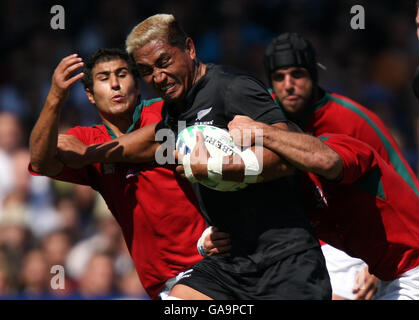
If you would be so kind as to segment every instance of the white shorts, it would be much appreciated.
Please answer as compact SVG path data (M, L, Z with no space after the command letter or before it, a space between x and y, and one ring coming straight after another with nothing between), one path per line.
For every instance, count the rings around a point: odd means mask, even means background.
M419 300L419 266L406 272L396 279L391 281L378 281L378 289L374 299L379 300Z
M352 292L356 284L356 277L358 273L364 270L367 266L361 259L351 257L344 252L335 248L328 244L326 244L321 246L325 260L331 283L333 294L343 298L353 300L356 295Z
M171 278L166 281L165 285L161 291L160 290L159 296L161 299L162 300L174 300L171 298L169 298L169 294L172 289L177 282L182 278L185 272L181 272L176 276Z

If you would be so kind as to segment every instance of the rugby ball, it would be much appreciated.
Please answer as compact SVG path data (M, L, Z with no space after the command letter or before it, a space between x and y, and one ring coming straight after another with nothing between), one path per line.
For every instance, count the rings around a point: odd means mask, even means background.
M232 155L236 153L240 153L241 151L234 143L228 131L211 125L195 125L193 126L187 127L181 131L178 135L176 143L176 150L183 155L189 154L194 148L196 143L196 135L198 131L202 132L204 137L205 145L209 153L212 158L221 158ZM243 182L225 181L214 181L210 179L203 180L200 180L199 183L209 188L219 191L237 191L247 187L247 184Z

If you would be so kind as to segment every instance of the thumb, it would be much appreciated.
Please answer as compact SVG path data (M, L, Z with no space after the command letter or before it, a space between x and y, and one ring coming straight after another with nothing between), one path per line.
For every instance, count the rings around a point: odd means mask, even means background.
M182 164L183 162L183 154L180 153L176 150L174 150L173 153L175 160L178 164Z
M200 145L204 144L204 136L202 132L201 131L197 131L196 138L196 143Z

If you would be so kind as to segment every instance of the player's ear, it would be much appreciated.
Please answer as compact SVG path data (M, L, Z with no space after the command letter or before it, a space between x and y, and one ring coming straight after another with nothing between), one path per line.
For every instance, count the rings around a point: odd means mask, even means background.
M94 96L92 92L89 88L86 88L85 90L89 100L92 104L96 104L95 101Z
M194 43L192 39L188 37L185 41L185 50L186 52L190 57L193 61L196 57L196 52Z

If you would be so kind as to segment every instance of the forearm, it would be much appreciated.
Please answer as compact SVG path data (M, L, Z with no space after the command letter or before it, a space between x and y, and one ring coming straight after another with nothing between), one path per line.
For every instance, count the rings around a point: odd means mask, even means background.
M135 163L143 163L153 161L155 160L155 154L158 148L161 144L161 142L155 140L155 130L157 123L155 123L136 130L111 141L101 144L92 145L87 148L86 155L86 163L97 163L101 162L106 163L116 162Z
M270 126L263 129L263 143L265 147L277 153L290 163L290 164L303 171L310 172L317 174L331 180L336 179L342 174L342 164L339 156L334 151L324 144L317 138L310 135L288 131Z
M50 91L47 98L40 115L31 133L30 139L30 143L31 166L34 171L47 175L55 175L59 173L63 166L56 158L58 131L59 122L60 118L61 108L64 103L61 99L55 96L53 92Z

